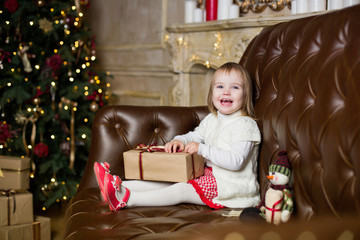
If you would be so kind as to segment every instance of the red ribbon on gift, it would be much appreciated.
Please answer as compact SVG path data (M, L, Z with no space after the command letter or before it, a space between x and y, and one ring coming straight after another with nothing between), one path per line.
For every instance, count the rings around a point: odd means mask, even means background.
M139 154L139 175L141 180L143 180L143 174L142 157L142 153L147 152L165 152L165 149L158 146L155 146L153 143L152 145L138 144L135 149L136 150L140 150L141 152Z
M143 178L143 170L142 157L142 153L147 152L165 152L165 150L164 146L155 146L156 143L151 145L139 144L135 147L135 150L140 150L139 157L139 175L141 180L145 180ZM192 159L193 178L194 180L195 178L195 168L194 159L193 155L191 155Z

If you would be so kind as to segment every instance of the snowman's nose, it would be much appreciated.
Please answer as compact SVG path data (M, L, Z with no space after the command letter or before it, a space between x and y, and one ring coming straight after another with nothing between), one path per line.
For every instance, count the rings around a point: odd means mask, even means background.
M268 175L267 178L268 179L270 180L274 178L274 176L272 175Z

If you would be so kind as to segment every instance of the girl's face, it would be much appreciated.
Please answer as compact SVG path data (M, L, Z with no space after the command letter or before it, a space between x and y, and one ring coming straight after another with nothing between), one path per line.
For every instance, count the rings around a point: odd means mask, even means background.
M214 86L212 92L212 101L214 105L221 114L228 115L240 110L243 106L244 102L244 81L234 70L229 73L224 73L222 72L215 76L214 82Z

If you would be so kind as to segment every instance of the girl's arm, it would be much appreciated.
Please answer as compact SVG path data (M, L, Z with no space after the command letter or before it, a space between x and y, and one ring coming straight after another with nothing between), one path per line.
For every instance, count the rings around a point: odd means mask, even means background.
M220 149L213 146L202 144L199 145L199 149L198 153L218 166L230 170L239 170L242 164L246 159L252 149L255 143L251 141L244 141L233 144L230 151Z

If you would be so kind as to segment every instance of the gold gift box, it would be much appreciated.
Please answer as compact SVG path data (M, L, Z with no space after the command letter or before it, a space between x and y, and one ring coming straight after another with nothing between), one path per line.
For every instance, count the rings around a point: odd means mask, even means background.
M30 185L30 158L26 157L1 156L0 157L0 189L29 189Z
M30 223L10 226L0 227L0 239L3 240L21 239L32 240L50 240L51 238L51 219L46 217L38 216L36 216L34 221Z
M181 152L175 153L168 153L161 151L150 152L139 150L130 150L123 153L124 161L125 179L135 179L155 181L178 182L186 182L192 179L200 177L204 174L204 159L202 156L195 154L191 155L188 153Z
M12 190L7 191L1 191L0 194L0 226L4 226L20 224L30 223L34 221L33 212L33 196L30 192L23 190L17 190L19 191Z

